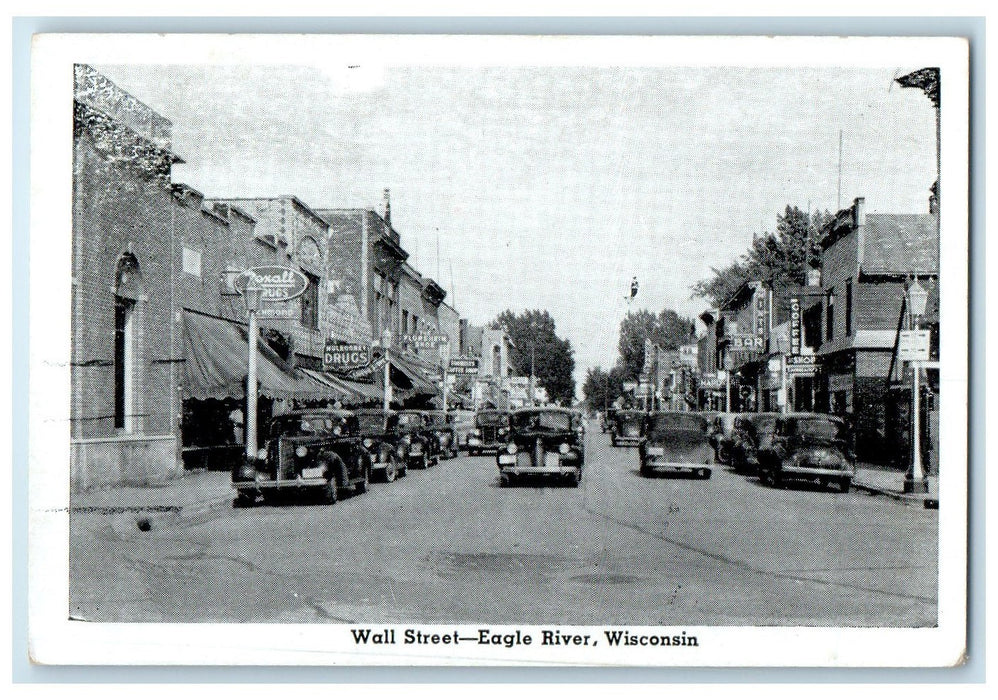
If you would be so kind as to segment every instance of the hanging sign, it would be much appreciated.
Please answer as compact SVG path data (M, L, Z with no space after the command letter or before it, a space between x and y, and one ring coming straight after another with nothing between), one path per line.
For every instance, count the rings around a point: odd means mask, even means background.
M789 327L790 333L791 351L791 355L800 355L802 343L801 334L802 329L801 316L800 299L796 297L790 298L790 323Z
M425 333L417 333L413 334L404 334L400 336L399 341L401 344L416 348L435 348L447 344L449 340L448 336L443 334Z
M351 370L368 366L371 361L371 349L369 345L352 343L343 343L332 340L326 340L323 355L323 363L324 369L341 370Z
M241 273L234 283L235 289L239 294L243 294L248 287L256 287L262 289L261 302L285 302L293 300L304 293L308 286L308 280L304 274L297 270L281 266L261 266L248 269Z

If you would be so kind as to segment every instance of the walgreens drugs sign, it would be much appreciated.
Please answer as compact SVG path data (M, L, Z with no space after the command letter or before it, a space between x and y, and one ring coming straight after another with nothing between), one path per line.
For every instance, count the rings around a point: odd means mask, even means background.
M308 286L308 280L303 273L295 269L279 266L261 266L245 270L237 279L234 286L239 293L243 294L247 288L260 288L262 292L261 299L266 302L283 302L292 300L303 294Z

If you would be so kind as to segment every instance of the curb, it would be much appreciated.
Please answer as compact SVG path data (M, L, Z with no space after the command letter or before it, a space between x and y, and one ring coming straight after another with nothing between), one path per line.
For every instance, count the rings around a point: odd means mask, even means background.
M939 505L938 498L933 498L927 494L907 494L894 490L862 483L854 480L852 483L852 487L859 490L868 492L872 495L881 495L902 502L913 504L921 502L924 508L929 509L938 509Z

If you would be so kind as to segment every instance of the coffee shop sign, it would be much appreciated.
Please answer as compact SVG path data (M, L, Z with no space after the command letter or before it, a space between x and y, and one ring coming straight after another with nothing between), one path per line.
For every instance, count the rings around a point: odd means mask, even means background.
M308 280L300 271L290 268L279 266L262 266L248 269L239 275L235 283L236 290L241 294L248 288L256 287L262 289L261 300L267 302L283 302L292 300L303 294L308 286Z

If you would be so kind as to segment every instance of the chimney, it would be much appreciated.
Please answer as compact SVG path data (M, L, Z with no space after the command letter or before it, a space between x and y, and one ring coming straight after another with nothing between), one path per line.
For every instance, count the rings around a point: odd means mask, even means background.
M853 221L854 227L858 228L864 224L865 214L865 199L862 197L857 197L854 199L853 210Z
M383 196L384 208L384 214L383 218L387 226L390 228L391 224L390 194L390 189L385 187Z

